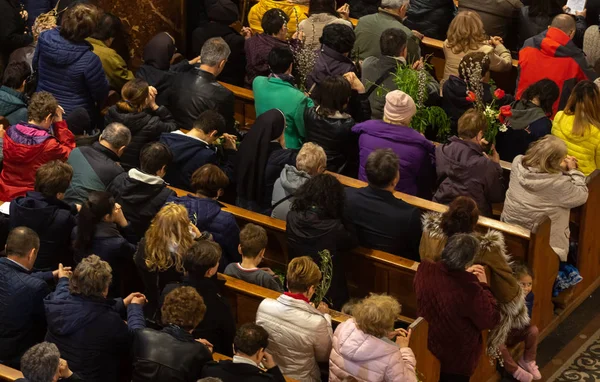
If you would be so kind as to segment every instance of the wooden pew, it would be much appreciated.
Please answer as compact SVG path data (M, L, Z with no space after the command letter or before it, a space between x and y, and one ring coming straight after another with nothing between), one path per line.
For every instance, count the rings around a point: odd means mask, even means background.
M256 115L254 103L254 98L252 90L221 82L218 82L222 85L234 93L235 98L234 111L234 118L239 123L242 130L246 130L249 129L256 119Z
M24 377L22 373L19 370L13 369L7 366L0 364L0 381L10 381L12 382Z

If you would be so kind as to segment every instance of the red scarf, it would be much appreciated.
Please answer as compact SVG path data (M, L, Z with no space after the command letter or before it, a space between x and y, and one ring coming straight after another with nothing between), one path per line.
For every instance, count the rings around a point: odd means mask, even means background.
M309 299L303 294L302 293L298 293L284 292L284 295L291 297L295 299L301 300L307 302L305 303L310 303Z

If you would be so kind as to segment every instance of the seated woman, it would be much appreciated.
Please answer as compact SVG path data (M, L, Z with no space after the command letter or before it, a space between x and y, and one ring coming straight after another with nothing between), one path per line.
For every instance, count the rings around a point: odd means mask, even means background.
M193 331L204 318L207 308L202 298L194 288L183 286L175 289L168 293L161 309L161 317L164 328L160 331L147 328L136 332L132 351L134 359L132 381L136 382L147 381L195 381L200 378L203 366L212 359L212 348L205 339L197 339L192 335Z
M320 174L311 178L298 189L287 217L286 235L290 258L305 256L311 256L317 263L321 262L319 252L323 250L328 250L332 257L333 273L330 288L327 295L335 309L340 309L347 302L349 298L345 275L344 254L359 244L353 229L343 222L343 216L345 197L343 186L336 178L328 174Z
M134 256L134 261L145 286L145 293L148 298L148 303L145 307L145 316L150 319L156 319L159 295L168 283L180 281L184 273L183 256L193 243L195 239L201 237L200 233L190 220L185 207L171 203L167 203L154 218L143 239L139 242L137 251Z
M316 102L318 106L307 109L304 114L304 121L307 141L316 143L324 149L327 156L327 170L338 173L343 172L348 165L356 170L358 151L356 136L352 133L351 129L355 124L354 118L344 112L352 94L351 84L343 76L330 76L323 80L319 86L318 98Z
M297 152L285 149L284 131L286 127L286 120L284 114L279 109L272 109L259 116L250 130L245 136L238 150L237 158L237 196L236 205L246 209L267 215L271 214L271 199L274 185L285 165L294 165L296 160Z
M471 234L458 233L450 237L441 254L441 262L422 261L418 268L414 281L419 316L423 317L429 322L428 349L439 359L441 372L440 381L468 382L474 373L482 354L482 331L494 328L499 324L501 317L496 301L487 284L486 272L481 265L472 265L480 247L479 241ZM519 298L523 300L519 286ZM507 275L512 278L512 274Z
M121 282L125 280L125 272L133 268L132 258L136 250L136 237L124 216L120 205L116 203L114 198L107 192L92 191L81 207L78 216L78 224L73 230L72 235L75 252L74 257L77 263L81 262L84 258L92 254L99 256L102 260L107 262L113 270L112 278L113 282L109 291L109 296L114 297L119 296Z
M140 164L139 158L142 147L148 143L157 141L162 133L167 133L178 129L174 119L167 108L156 103L157 91L154 87L149 86L145 80L135 79L126 83L121 90L121 100L115 105L110 107L105 117L105 125L115 122L121 123L128 127L131 132L132 138L121 157L121 165L127 170L134 168L139 168Z
M450 76L459 76L459 65L463 57L469 53L476 52L484 53L489 59L489 70L498 72L509 71L512 67L512 59L510 51L502 45L502 38L493 36L487 41L482 21L478 13L473 11L461 11L457 15L450 24L447 35L447 39L444 42L443 46L445 58L445 63L443 81L447 81Z
M352 27L352 24L349 20L349 7L342 7L336 11L336 4L335 0L310 0L308 14L308 18L299 23L299 29L304 35L304 47L312 51L318 50L321 46L320 39L323 33L323 28L327 25L335 23L343 24Z
M55 291L44 300L48 329L46 341L56 344L62 357L66 360L73 371L86 381L117 381L120 374L120 365L129 355L134 331L145 328L145 323L142 308L147 299L140 293L134 293L123 299L109 300L107 296L112 277L112 270L109 264L93 254L79 262L70 279L64 277L59 280ZM125 323L121 315L127 318Z
M236 324L229 304L226 298L222 296L222 290L225 282L216 277L221 257L221 249L218 244L210 240L198 240L185 253L183 258L185 270L185 275L181 283L172 283L167 285L161 295L161 301L162 311L170 293L181 286L192 287L201 295L206 306L206 313L203 319L195 328L192 333L195 338L204 338L213 346L215 352L229 356L233 356L232 344L235 334ZM162 317L163 323L166 318Z
M588 197L588 190L585 177L578 167L578 162L575 158L568 155L567 144L554 136L547 136L532 144L525 154L517 156L512 163L509 187L501 217L501 221L519 225L530 230L537 221L544 216L548 216L551 220L550 245L562 262L566 262L569 251L569 222L570 210L585 203Z
M394 297L383 295L372 294L353 307L352 312L353 318L344 322L337 327L334 333L333 348L329 359L330 381L344 381L349 377L357 377L369 374L371 380L376 380L384 382L414 382L418 380L415 372L416 364L415 355L409 347L410 333L402 329L394 330L394 324L401 311L401 306Z
M484 266L489 270L490 277L487 283L491 292L497 303L497 307L501 314L501 318L498 324L491 330L487 343L488 353L493 357L498 357L497 352L500 346L504 344L511 329L521 329L529 324L529 317L520 286L513 276L510 266L511 256L506 252L503 235L499 232L491 230L482 235L474 234L479 216L479 211L473 199L466 197L459 197L449 204L449 208L444 214L434 213L427 213L423 215L423 231L419 251L422 262L429 261L438 262L449 240L454 236L461 234L472 234L476 235L480 244L474 256L472 263Z
M148 42L144 48L142 57L143 63L136 73L136 77L145 80L148 84L156 89L158 94L156 101L158 105L166 104L168 92L173 82L175 75L179 72L191 70L193 66L200 62L200 57L197 57L192 60L183 60L177 64L171 65L172 59L176 52L175 39L166 32L161 32L155 36Z
M520 100L514 101L511 105L512 116L507 117L507 131L496 136L496 148L502 160L508 161L512 162L516 156L524 154L530 144L540 139L546 135L551 134L552 122L549 118L552 114L552 107L554 103L559 97L560 91L555 82L549 79L543 79L529 86L522 95Z
M285 26L287 37L292 36L297 30L300 22L307 18L303 8L291 2L287 2L275 0L261 0L251 7L248 13L248 24L254 33L260 33L264 32L264 25L262 22L265 14L272 9L278 9L284 13L291 22Z
M564 110L557 113L554 119L552 130L552 134L558 137L566 143L569 154L577 159L578 167L583 174L588 176L598 168L600 168L600 91L597 85L590 81L586 80L578 83L573 90L568 100Z
M242 261L238 252L240 230L234 216L230 213L222 210L221 205L218 201L230 183L225 173L217 166L212 164L206 164L195 171L191 178L191 186L195 193L180 197L172 197L167 200L185 207L192 222L201 232L207 232L211 234L216 242L223 248L223 256L220 262L219 270L222 272L229 263Z
M366 174L365 167L369 154L379 148L391 148L400 159L400 180L396 186L396 190L412 195L431 200L435 179L435 146L420 133L410 127L411 120L417 110L413 99L407 94L399 90L394 90L386 94L383 120L371 120L356 125L351 129L355 133L360 134L358 143L360 161L359 180L368 181Z
M321 279L322 275L318 267L309 256L294 258L288 265L286 280L289 291L279 296L276 300L268 298L264 299L259 306L256 315L256 324L261 326L269 333L269 351L275 362L280 368L283 374L290 378L305 381L321 381L318 362L327 362L332 348L332 334L331 318L327 304L321 302L316 309L309 303Z
M444 82L442 90L443 96L442 107L452 121L452 133L456 135L458 119L462 116L465 111L474 107L474 102L467 97L467 91L473 92L480 101L487 105L494 100L490 84L487 81L491 63L490 56L482 52L472 52L465 55L460 62L458 72L458 76L452 75ZM515 99L512 95L505 94L502 98L496 101L496 106L501 106L509 104Z

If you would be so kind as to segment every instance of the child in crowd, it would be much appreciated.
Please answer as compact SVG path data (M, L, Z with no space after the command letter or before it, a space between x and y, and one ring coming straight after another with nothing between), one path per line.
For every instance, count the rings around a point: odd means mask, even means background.
M505 369L510 374L517 380L523 382L542 379L535 360L536 356L539 332L535 325L530 325L525 328L511 331L506 344L500 347ZM532 273L525 264L519 263L513 264L513 275L518 281L522 289L530 318L531 316L534 300L534 295L532 291ZM520 360L516 363L507 348L523 341L525 346L523 355Z
M249 223L240 231L240 242L238 250L242 257L242 263L232 263L227 266L225 270L225 274L245 281L254 284L280 292L283 292L282 284L274 277L276 277L270 269L258 268L264 257L268 240L266 231L263 227Z

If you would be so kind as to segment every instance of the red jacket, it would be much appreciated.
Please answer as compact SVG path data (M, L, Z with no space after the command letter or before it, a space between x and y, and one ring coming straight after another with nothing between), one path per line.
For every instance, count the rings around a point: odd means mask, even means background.
M424 317L429 324L428 349L440 360L442 372L467 376L471 376L474 372L482 353L482 331L493 328L499 323L500 317L496 302L487 285L479 283L475 275L464 271L449 271L441 261L436 263L424 261L419 266L414 282L417 297L418 315Z
M62 121L53 124L54 136L47 130L35 125L25 123L21 123L10 127L5 134L3 144L3 167L0 176L0 201L10 201L19 196L24 196L26 192L34 189L36 171L42 165L52 160L67 160L70 153L75 147L75 139L73 134L68 128L66 122Z
M581 80L595 80L598 74L589 66L582 50L576 46L566 33L559 29L551 27L546 31L526 40L523 47L519 52L519 74L516 98L520 99L523 92L531 85L540 80L547 78L553 80L558 86L561 91L560 98L553 104L553 115L564 108L574 86Z

